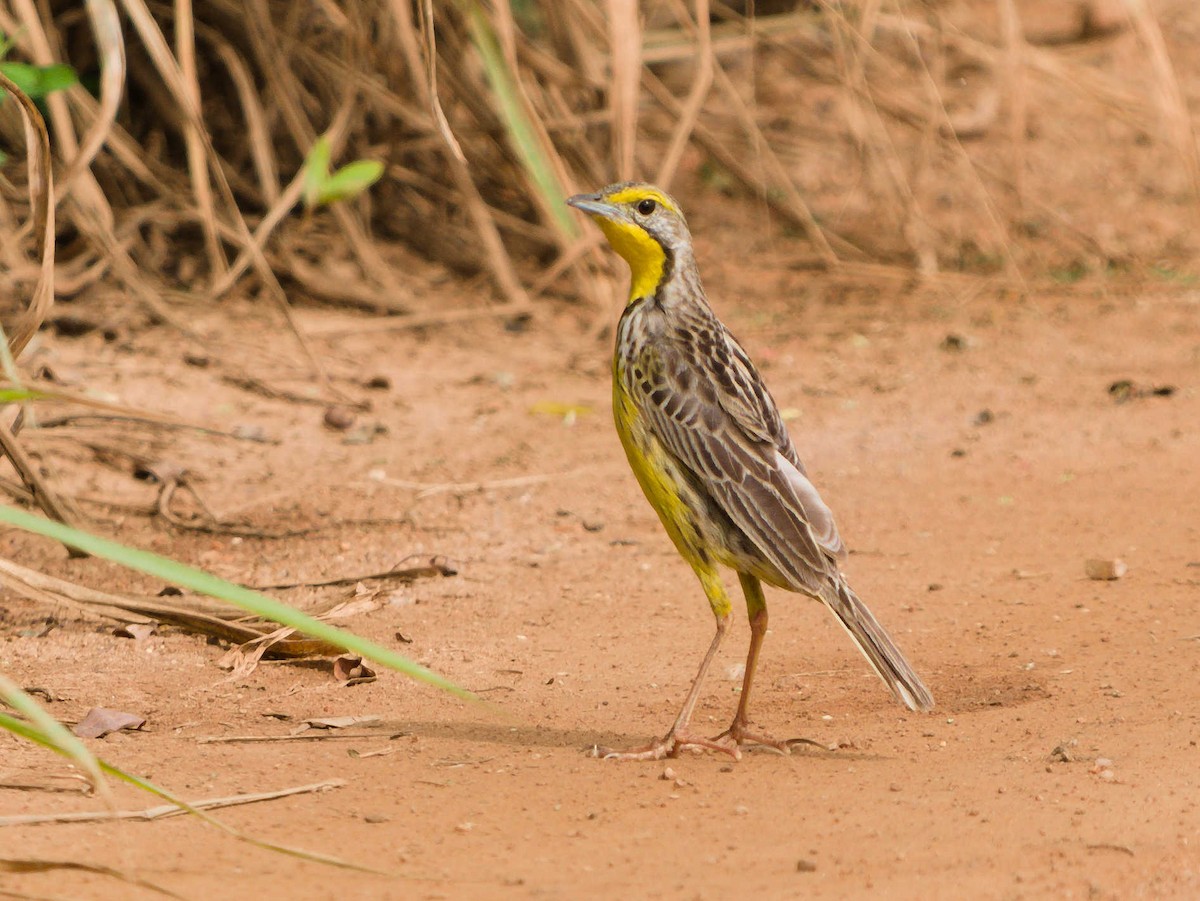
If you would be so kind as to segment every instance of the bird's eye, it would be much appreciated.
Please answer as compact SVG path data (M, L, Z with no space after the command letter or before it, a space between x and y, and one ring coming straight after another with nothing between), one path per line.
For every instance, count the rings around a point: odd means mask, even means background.
M640 215L644 216L648 216L653 213L657 206L656 201L648 198L640 201L637 205L637 210Z

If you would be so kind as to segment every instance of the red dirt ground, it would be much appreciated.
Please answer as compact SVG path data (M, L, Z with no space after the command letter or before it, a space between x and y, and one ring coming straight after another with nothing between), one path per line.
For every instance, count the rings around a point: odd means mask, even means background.
M735 298L736 271L699 242L713 302L758 361L850 546L849 577L926 678L939 703L933 715L910 714L894 703L820 605L776 590L753 715L766 731L812 738L837 750L632 764L589 759L588 746L640 743L667 729L713 629L702 595L630 477L609 418L608 345L585 337L577 318L545 313L520 332L489 321L413 334L371 331L321 342L339 387L373 404L358 422L388 427L369 444L349 444L322 423L322 407L265 399L222 382L222 366L187 367L179 340L161 328L120 340L45 338L40 356L62 378L213 427L260 426L278 445L94 424L44 444L73 492L148 503L155 488L99 463L79 440L140 449L187 466L211 509L273 529L317 525L321 532L277 541L201 535L91 505L100 529L252 585L381 571L409 554L447 554L461 573L383 593L380 608L346 623L488 697L495 710L462 703L386 671L374 683L342 688L324 665L266 663L233 682L216 666L224 650L171 628L138 643L71 612L0 594L0 670L59 697L48 709L70 722L97 704L146 715L147 729L90 742L106 758L194 800L344 778L343 788L219 811L219 818L256 836L338 856L385 872L377 876L297 862L239 843L194 820L4 827L3 856L67 859L113 866L188 896L429 898L766 897L1192 898L1200 894L1199 751L1200 293L1179 289L991 301L966 292L851 291L781 267L755 279L753 297ZM100 809L100 802L63 791L65 766L51 755L0 735L0 783L42 786L39 791L0 787L0 814ZM7 530L0 555L106 590L153 594L161 585L97 560L70 561L51 543ZM59 871L3 877L1 894L101 899L153 896L108 876ZM741 614L699 704L697 722L717 733L733 713L746 634ZM206 737L287 735L306 716L379 715L364 737L300 743L200 743ZM279 327L252 310L227 307L196 324L204 330L242 323L244 361ZM377 477L429 483L523 480L520 484L423 495ZM1113 583L1085 579L1085 559L1123 558L1129 574ZM1110 383L1178 387L1173 396L1113 400ZM539 401L588 406L573 422L530 411ZM314 331L356 321L310 310L303 319ZM119 789L122 808L148 807L153 800ZM386 392L356 387L373 374L392 380ZM394 525L341 522L393 516Z

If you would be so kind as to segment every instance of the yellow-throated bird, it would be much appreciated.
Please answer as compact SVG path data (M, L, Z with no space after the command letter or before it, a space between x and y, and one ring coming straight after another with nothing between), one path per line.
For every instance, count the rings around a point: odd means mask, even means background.
M633 472L680 554L694 568L716 618L716 632L676 721L667 736L643 748L604 755L624 759L662 759L689 747L712 748L740 757L740 747L759 744L787 752L790 744L751 733L748 708L757 659L768 621L762 582L810 596L826 604L888 687L911 710L929 710L933 697L883 628L848 585L837 563L846 553L832 515L808 477L773 400L743 348L712 311L703 292L688 228L679 206L667 193L644 183L620 183L593 194L574 195L566 202L591 216L632 271L629 299L618 326L614 360L613 401L616 426ZM736 570L746 600L751 636L739 706L729 729L711 740L689 734L689 723L706 672L728 627L732 605L720 578L720 564Z

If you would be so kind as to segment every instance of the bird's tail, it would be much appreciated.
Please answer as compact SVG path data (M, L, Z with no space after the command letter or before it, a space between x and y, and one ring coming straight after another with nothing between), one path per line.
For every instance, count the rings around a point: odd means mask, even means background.
M912 710L929 711L934 705L933 697L894 642L866 606L843 580L839 578L836 585L829 585L821 594L821 598L832 611L876 672L899 700Z

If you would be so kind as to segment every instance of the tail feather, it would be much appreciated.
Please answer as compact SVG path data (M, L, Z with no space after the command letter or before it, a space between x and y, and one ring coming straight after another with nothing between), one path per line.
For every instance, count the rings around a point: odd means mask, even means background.
M933 697L884 628L843 579L839 578L836 585L830 585L821 592L821 599L831 609L864 656L895 696L910 709L918 711L929 711L934 705Z

